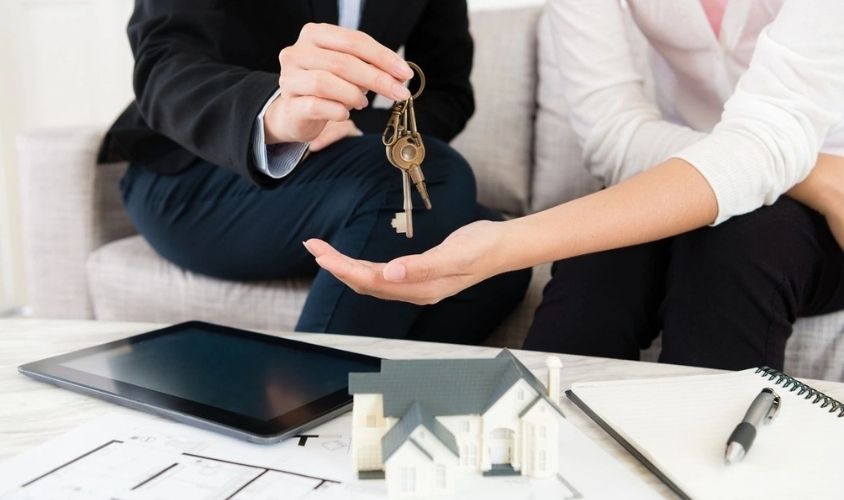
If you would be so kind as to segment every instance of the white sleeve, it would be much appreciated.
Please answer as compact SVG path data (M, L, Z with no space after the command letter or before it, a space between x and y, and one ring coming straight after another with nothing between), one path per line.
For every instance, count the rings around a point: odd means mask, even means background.
M625 29L624 13L619 0L550 0L547 8L555 38L554 45L567 103L570 109L573 127L583 149L587 169L607 185L615 184L668 159L683 149L703 138L705 134L664 120L658 108L645 95L642 75L636 68Z
M269 106L280 94L280 91L276 91L267 101L254 122L252 135L253 139L252 147L255 164L260 171L274 179L280 179L290 174L301 162L308 151L308 143L287 143L271 145L265 145L265 138L263 120Z
M687 148L676 156L694 165L708 181L717 198L719 209L716 224L734 216L750 212L772 202L808 176L829 131L844 119L844 0L787 0L775 20L760 34L750 66L738 83L736 91L727 102L721 121L706 138Z

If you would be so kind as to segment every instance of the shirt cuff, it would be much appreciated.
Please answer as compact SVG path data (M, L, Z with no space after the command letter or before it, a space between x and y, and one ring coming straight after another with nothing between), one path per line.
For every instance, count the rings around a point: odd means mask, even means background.
M733 217L751 212L763 205L773 204L778 196L772 196L769 189L763 180L758 179L759 175L754 173L752 168L742 168L762 164L765 158L763 152L747 148L744 142L735 140L722 134L712 133L700 141L687 147L683 151L673 156L689 163L696 168L709 184L716 197L718 208L718 214L712 225L718 225Z
M280 179L291 173L307 153L309 145L305 143L289 143L266 145L264 131L263 120L269 105L281 94L279 89L269 98L258 115L253 128L253 154L256 166L263 173L274 179Z

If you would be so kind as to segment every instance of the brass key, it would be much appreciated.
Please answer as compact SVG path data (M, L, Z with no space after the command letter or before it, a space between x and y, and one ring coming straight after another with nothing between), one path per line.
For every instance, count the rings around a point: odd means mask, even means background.
M402 175L404 211L396 213L391 222L391 226L395 229L397 233L401 233L405 234L407 238L413 238L412 203L410 180L407 172L402 169Z
M404 128L408 133L397 140L390 149L391 163L408 173L414 185L420 194L427 209L431 210L432 206L428 194L424 176L421 166L425 158L426 150L421 136L416 127L413 99L411 96L405 107L404 120L409 126Z
M385 146L388 161L402 172L404 211L397 213L392 221L392 225L398 233L404 233L409 238L413 237L411 181L418 190L427 209L432 209L421 167L425 157L425 148L421 135L417 129L414 105L414 100L420 96L425 86L425 77L421 70L415 63L407 62L419 76L421 81L420 87L414 95L405 101L396 101L392 108L390 117L382 137L382 141Z

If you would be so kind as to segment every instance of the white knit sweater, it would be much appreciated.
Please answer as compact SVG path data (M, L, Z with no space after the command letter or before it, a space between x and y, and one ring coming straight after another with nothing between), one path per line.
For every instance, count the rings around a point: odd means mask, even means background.
M809 174L820 152L844 155L844 0L729 0L720 35L716 37L698 0L549 0L549 14L555 30L555 46L572 119L590 170L607 184L614 184L674 156L693 164L709 182L717 197L719 213L716 223L770 204ZM635 68L625 31L626 8L651 45L658 104L645 96L642 76Z

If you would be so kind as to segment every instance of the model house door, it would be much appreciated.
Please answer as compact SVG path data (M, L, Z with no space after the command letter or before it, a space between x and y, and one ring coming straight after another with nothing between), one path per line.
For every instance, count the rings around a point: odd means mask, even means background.
M508 464L512 463L513 445L513 431L505 428L500 428L492 431L490 435L489 442L490 463L493 465Z

